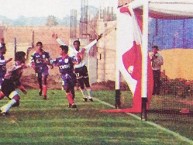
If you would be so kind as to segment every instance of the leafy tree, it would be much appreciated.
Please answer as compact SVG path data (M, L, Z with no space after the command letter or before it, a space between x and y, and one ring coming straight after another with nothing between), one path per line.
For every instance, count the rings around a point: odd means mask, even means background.
M57 20L55 16L49 15L51 16L48 16L46 24L46 26L54 26L58 25L58 24Z

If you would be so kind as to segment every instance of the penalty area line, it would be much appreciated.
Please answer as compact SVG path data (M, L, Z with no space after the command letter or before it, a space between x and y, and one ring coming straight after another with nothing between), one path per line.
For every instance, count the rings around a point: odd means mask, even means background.
M193 145L193 141L190 139L184 136L180 135L180 134L170 130L158 124L154 123L150 121L146 121L144 122L158 129L168 133L172 135L177 138L181 139L181 140L189 143ZM113 105L101 100L97 98L93 97L93 98L102 104L103 104L112 108L114 108L114 107ZM124 113L126 114L133 117L134 118L138 120L140 120L142 119L138 116L134 114L130 113Z

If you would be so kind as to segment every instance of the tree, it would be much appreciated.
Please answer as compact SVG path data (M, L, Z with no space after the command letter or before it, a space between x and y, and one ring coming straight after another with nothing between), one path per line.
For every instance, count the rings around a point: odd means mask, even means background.
M58 25L58 24L57 20L55 16L49 15L51 16L48 16L46 24L46 26L54 26Z

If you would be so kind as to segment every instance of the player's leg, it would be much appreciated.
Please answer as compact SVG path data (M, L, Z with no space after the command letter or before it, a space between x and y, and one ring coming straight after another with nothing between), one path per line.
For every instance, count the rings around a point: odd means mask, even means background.
M83 96L83 100L86 101L87 101L87 95L86 90L84 86L84 82L82 73L82 71L83 73L82 68L76 68L75 71L76 75L76 79L79 85L80 90Z
M37 73L37 77L39 86L39 94L41 97L42 93L42 73Z
M87 94L86 90L84 86L84 82L83 78L81 78L76 81L78 81L80 90L83 96L83 100L86 101L87 101Z
M86 87L86 89L88 96L87 98L91 101L93 101L92 95L92 91L90 86L89 79L87 76L86 78L82 78L84 79L84 83Z
M2 87L0 93L0 99L3 99L5 95L6 96L8 96L12 93L11 92L15 90L15 86L11 80L9 79L5 79L2 84Z
M86 89L88 96L87 98L91 101L93 101L92 96L92 92L89 81L88 71L86 66L84 66L83 73L83 80L84 84L86 87Z
M71 86L72 84L71 92L73 96L73 101L75 98L75 88L76 82L77 82L75 73L74 73L71 75L72 79Z
M69 88L66 90L66 96L69 104L69 108L77 108L74 102L72 93L71 92Z
M0 100L4 98L5 96L3 92L1 90L0 92Z
M42 78L43 88L42 86L43 90L43 95L44 99L47 99L47 81L48 75L43 75Z
M1 90L1 86L3 81L3 77L0 77L0 88Z
M74 102L73 96L71 92L72 87L71 86L71 82L70 81L72 80L68 80L70 79L65 76L63 79L63 83L62 83L64 90L65 90L67 99L69 104L69 108L76 108L76 106Z
M75 104L75 100L74 96L75 98L75 93L74 89L75 85L75 81L73 76L72 75L70 79L68 79L68 83L69 91L71 92L73 101L74 101L73 105L71 105L71 108L77 108L77 106Z
M8 103L1 107L1 111L3 115L6 115L10 109L11 107L15 106L19 106L19 104L20 96L19 96L17 91L12 91L9 96L10 101Z
M75 98L75 92L74 85L71 89L72 97L73 95L73 101Z

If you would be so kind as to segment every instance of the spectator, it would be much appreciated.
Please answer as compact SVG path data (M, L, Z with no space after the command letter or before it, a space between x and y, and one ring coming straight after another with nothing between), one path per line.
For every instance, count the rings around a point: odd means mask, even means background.
M153 77L154 82L153 93L152 95L159 95L160 93L160 87L161 83L160 79L161 71L161 65L163 65L163 58L159 52L158 54L159 47L158 49L158 45L157 47L156 45L152 47L153 54L152 55L151 59L152 63Z

